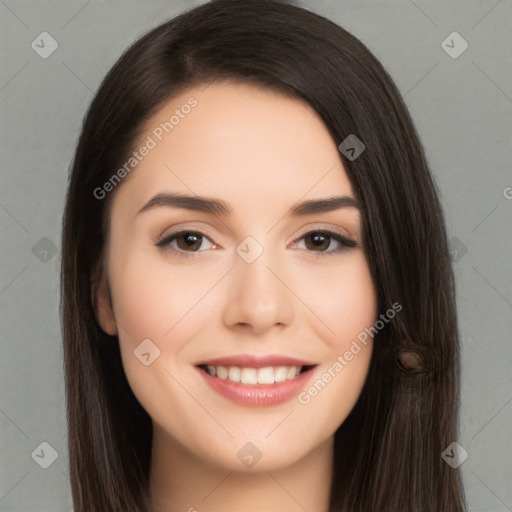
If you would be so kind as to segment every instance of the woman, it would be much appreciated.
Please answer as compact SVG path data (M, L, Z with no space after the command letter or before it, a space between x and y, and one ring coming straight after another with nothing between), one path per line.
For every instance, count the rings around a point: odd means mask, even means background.
M62 316L65 356L71 485L75 511L245 510L378 511L463 511L464 503L458 472L445 463L440 454L456 438L458 345L453 279L442 212L419 138L395 85L377 60L357 39L332 22L303 9L271 0L217 0L194 9L152 30L127 50L105 78L87 114L73 164L64 217L62 267Z

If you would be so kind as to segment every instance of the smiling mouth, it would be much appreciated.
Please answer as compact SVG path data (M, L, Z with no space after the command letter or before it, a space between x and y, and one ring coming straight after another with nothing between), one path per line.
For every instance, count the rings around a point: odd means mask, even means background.
M217 366L200 364L198 367L209 375L220 379L239 383L247 385L267 385L276 384L297 378L300 375L316 367L316 365L307 365L299 366L295 365L285 366L271 366L256 368L249 367L225 366Z

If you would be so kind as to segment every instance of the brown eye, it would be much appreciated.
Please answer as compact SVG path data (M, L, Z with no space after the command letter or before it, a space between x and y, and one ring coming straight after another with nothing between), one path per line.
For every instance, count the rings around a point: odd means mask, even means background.
M319 232L313 232L305 236L306 248L312 250L318 250L322 252L328 248L330 244L330 236Z
M349 248L357 247L357 242L338 233L328 230L317 230L305 234L300 240L304 240L305 249L308 251L313 252L319 255L325 254L326 255L339 253ZM334 248L331 247L334 240Z
M200 253L209 248L215 247L215 244L205 235L199 232L191 231L179 231L181 232L172 233L164 237L156 242L156 245L165 249L168 249L180 255L192 255L196 253ZM210 243L210 247L208 247L208 243Z
M201 245L203 237L200 234L192 232L183 232L185 233L178 234L175 238L177 241L178 248L182 250L187 250L189 249L193 251L197 250Z

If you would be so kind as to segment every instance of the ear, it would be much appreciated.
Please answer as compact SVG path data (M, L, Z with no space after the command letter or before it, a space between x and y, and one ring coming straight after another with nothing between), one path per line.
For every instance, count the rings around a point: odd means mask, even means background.
M101 264L100 269L94 273L92 285L92 301L95 312L96 318L102 330L106 333L112 336L116 336L118 332L112 305L111 296L107 278Z

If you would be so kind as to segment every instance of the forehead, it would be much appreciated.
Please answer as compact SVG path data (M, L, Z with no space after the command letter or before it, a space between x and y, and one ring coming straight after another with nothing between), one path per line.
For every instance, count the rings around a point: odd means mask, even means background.
M138 208L153 195L165 191L177 191L187 193L223 197L233 205L273 208L282 208L299 200L337 194L352 195L352 189L336 145L319 116L305 101L252 85L223 82L190 89L169 101L149 119L135 149L149 147L119 191L120 200Z

